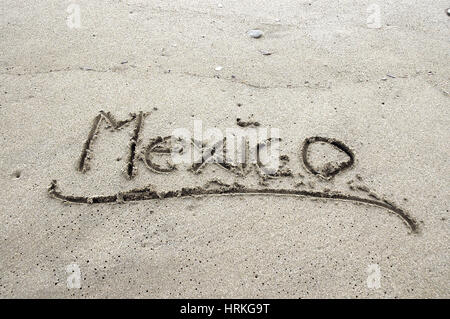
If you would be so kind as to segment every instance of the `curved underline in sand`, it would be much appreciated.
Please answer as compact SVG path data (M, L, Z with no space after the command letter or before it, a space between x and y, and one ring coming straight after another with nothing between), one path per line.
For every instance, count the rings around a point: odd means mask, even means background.
M339 200L368 205L386 209L401 219L413 233L419 233L418 222L406 212L385 200L370 199L347 194L289 189L275 189L271 188L263 189L248 188L241 185L235 185L212 189L206 189L201 187L187 188L173 191L157 192L149 188L137 189L132 190L111 195L104 195L88 197L82 196L65 195L60 192L57 185L57 181L53 180L48 190L49 195L54 198L67 202L83 204L95 204L146 200L190 197L213 196L227 195L236 196L259 195L267 195L301 197L317 199Z

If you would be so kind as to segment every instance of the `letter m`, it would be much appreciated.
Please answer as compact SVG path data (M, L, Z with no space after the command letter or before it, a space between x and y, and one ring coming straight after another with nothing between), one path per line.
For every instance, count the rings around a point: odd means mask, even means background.
M104 121L115 131L119 130L127 124L133 121L136 121L135 125L129 146L129 152L126 171L127 176L131 179L135 176L135 169L134 162L136 155L136 148L140 132L142 128L144 116L143 112L139 112L139 114L130 113L130 118L118 122L110 112L101 111L94 119L90 130L88 136L83 145L82 151L77 166L77 170L84 173L90 169L89 162L92 157L92 148L96 137L100 129L102 122Z

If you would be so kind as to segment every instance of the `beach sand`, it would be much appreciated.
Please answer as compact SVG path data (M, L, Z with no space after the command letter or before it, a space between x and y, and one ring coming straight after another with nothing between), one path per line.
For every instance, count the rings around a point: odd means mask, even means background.
M127 298L450 298L449 255L450 124L449 109L449 30L448 1L434 0L333 2L329 1L137 1L21 1L3 0L1 5L0 62L1 165L0 218L0 298ZM255 172L242 176L208 163L198 174L183 168L163 175L150 170L141 159L143 150L157 136L168 136L181 127L193 132L195 121L201 121L204 130L238 128L236 120L259 122L261 128L279 128L281 154L288 156L291 175L262 181ZM309 172L301 156L304 139L320 136L340 141L354 153L354 163L328 180ZM209 194L131 201L122 198L125 191L144 187L156 193L202 186L212 180L243 185L246 189L295 189L301 197L270 194ZM136 119L114 131L104 115L92 145L86 172L79 172L80 157L93 123L102 110L120 120L146 113L139 132L133 178L127 177L127 165ZM57 179L58 192L89 199L119 194L112 203L71 203L52 197L47 188ZM408 215L414 226L392 209L344 198L317 197L312 194L342 194L389 204ZM321 146L326 148L311 150L311 161L326 160L331 145ZM257 40L246 33L254 28L264 32ZM164 167L166 161L162 156L155 158Z

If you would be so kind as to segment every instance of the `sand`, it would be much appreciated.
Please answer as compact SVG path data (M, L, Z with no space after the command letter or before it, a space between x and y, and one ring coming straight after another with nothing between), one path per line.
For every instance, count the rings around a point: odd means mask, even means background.
M446 13L448 1L377 1L380 14L380 27L367 17L378 11L371 1L204 1L1 1L0 66L1 164L0 223L0 297L5 298L181 298L264 298L450 298L449 243L449 91L449 17ZM286 175L264 180L253 171L242 175L209 163L196 173L184 168L162 174L147 167L142 152L155 138L169 136L178 128L194 129L194 121L201 121L203 128L239 128L238 122L279 129ZM308 152L309 170L301 155L306 138L323 137L343 144L355 155L350 166L331 174L314 174L330 160L348 162L348 154L325 142ZM101 122L94 136L87 168L79 170L82 153L96 116ZM109 112L118 121L143 114L143 121L136 136L136 117L126 124L109 122L99 111ZM70 29L66 19L79 7L81 25ZM130 189L145 189L147 195L130 200ZM132 144L136 155L130 176L128 166ZM251 29L259 29L265 34L257 39L247 36ZM168 167L163 155L154 155L159 167ZM154 198L178 190L171 198ZM81 203L69 202L76 197L84 198ZM54 197L62 193L68 202ZM49 188L54 179L59 188ZM102 204L104 196L114 199Z

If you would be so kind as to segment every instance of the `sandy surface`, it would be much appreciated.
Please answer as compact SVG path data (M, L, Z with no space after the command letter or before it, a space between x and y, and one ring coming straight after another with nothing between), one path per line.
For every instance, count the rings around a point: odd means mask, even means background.
M450 147L449 86L450 18L445 13L449 1L433 0L379 1L381 28L370 28L367 24L369 1L131 1L1 1L0 63L1 166L0 219L0 297L203 297L368 298L450 297L449 244L449 163ZM241 177L209 164L199 175L183 169L167 174L152 173L141 160L136 161L136 177L129 181L124 173L134 122L115 133L105 130L105 120L96 139L89 171L82 173L75 169L93 121L100 110L109 111L118 119L126 119L129 113L148 112L138 143L139 152L156 136L168 136L177 128L193 128L194 120L201 120L205 128L236 128L236 118L257 120L264 127L280 129L282 154L288 155L293 177L277 178L262 185L255 174ZM390 210L350 201L287 196L204 196L103 204L70 204L50 197L47 188L54 179L64 194L88 197L115 194L151 184L154 190L165 191L202 185L214 178L255 188L277 188L324 192L337 192L367 198L367 189L399 207L418 224L415 232ZM340 140L354 152L355 164L328 181L307 172L299 154L306 137L323 136ZM68 28L66 8L72 3L79 5L81 28ZM81 273L80 289L67 286L67 265L76 265ZM380 271L380 286L369 287L367 279L374 264ZM254 40L245 33L251 29L262 29L264 36Z

